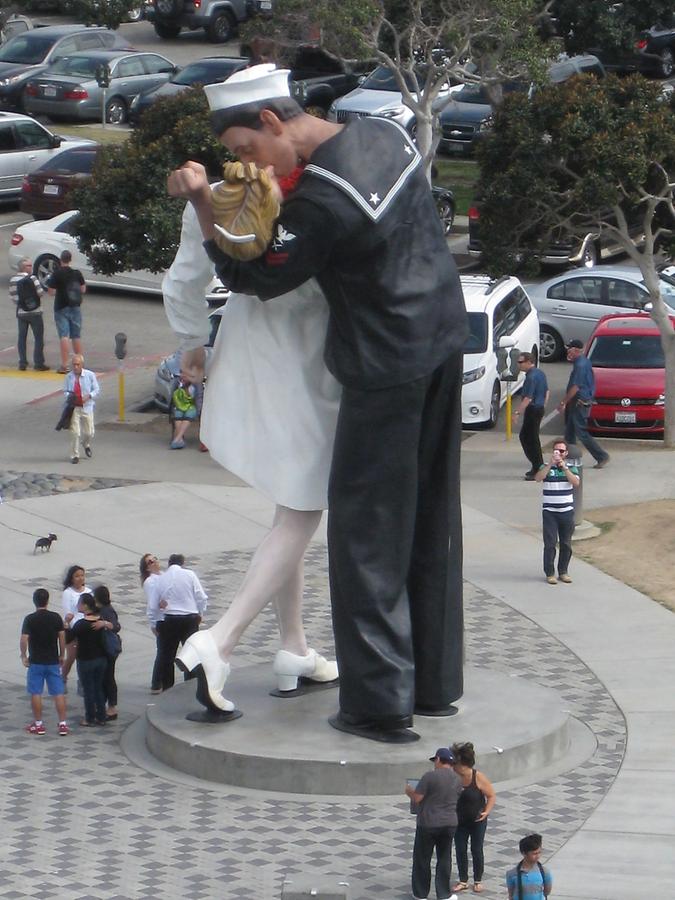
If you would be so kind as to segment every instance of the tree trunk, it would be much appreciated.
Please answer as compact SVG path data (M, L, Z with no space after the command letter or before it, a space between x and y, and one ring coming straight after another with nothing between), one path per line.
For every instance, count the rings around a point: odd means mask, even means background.
M668 449L675 449L675 332L671 330L669 334L661 333L661 342L664 350L665 366L665 404L664 447Z

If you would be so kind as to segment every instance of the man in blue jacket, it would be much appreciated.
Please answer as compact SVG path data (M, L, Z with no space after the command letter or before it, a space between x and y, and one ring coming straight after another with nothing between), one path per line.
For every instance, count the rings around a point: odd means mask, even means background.
M565 396L558 406L559 410L565 414L565 439L568 444L574 444L579 440L594 458L596 462L594 468L599 469L605 468L611 457L589 433L587 426L595 390L594 377L591 362L583 353L583 343L577 339L573 339L566 346L568 361L572 363L572 371L569 378Z

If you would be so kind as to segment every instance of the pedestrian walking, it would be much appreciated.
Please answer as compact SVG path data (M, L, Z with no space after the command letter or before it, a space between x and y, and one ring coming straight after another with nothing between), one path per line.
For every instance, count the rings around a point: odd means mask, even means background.
M60 615L47 609L49 598L48 590L39 587L33 594L35 612L26 616L22 625L20 641L20 654L22 663L27 669L27 690L31 698L33 722L25 728L30 734L43 735L47 732L42 717L42 695L45 683L49 694L53 698L58 718L58 735L67 736L69 732L66 717L66 702L64 694L64 684L61 672L65 651L64 623Z
M9 295L16 307L18 334L17 346L19 359L18 367L22 372L27 369L27 339L29 328L32 332L34 345L33 353L34 367L35 371L48 371L50 366L45 365L44 348L44 325L41 301L43 289L38 279L33 274L32 260L24 256L19 262L18 273L10 278L9 287Z
M71 401L73 406L69 429L71 437L71 463L75 464L79 463L80 453L80 444L82 444L86 457L91 458L93 454L92 441L95 433L94 418L95 401L101 391L94 372L84 368L84 359L79 353L72 356L72 370L66 374L64 385L64 392L66 399Z
M562 583L571 583L568 569L572 554L572 536L575 528L574 517L574 499L573 488L579 486L580 480L576 466L568 464L567 460L569 449L566 440L556 440L550 461L540 469L535 477L537 481L543 482L543 565L547 583L555 585L559 579ZM558 563L558 580L555 575L556 543L559 543Z
M427 900L431 886L431 860L435 849L436 855L435 889L438 900L450 900L450 892L452 839L457 825L457 803L462 791L462 782L453 770L454 756L448 747L441 747L430 760L434 763L434 769L424 774L416 786L407 785L404 792L418 807L412 866L412 892L414 900Z
M57 371L64 375L68 370L68 361L70 353L81 354L82 350L81 341L82 318L81 311L82 298L86 292L86 283L80 270L71 268L72 254L67 249L60 254L60 265L52 272L47 281L47 287L50 294L54 296L54 315L57 332L60 342L61 365Z
M530 464L530 468L525 474L524 479L532 482L536 473L543 464L543 458L540 440L540 426L550 394L546 377L542 370L537 367L534 355L529 352L521 352L518 358L518 365L525 374L525 380L522 388L520 405L514 413L514 419L521 422L519 437L523 451Z
M158 630L158 623L164 620L164 609L160 604L160 598L157 593L157 587L159 582L161 571L159 560L155 555L147 553L141 557L139 569L141 582L146 599L146 612L152 633L155 637L156 651L152 670L150 694L160 694L162 690L160 644Z
M509 900L545 900L551 893L553 884L550 871L541 864L542 837L538 834L530 834L519 841L519 848L523 858L516 866L507 872L506 879Z
M160 651L161 686L166 690L174 685L174 663L179 644L184 644L187 639L198 630L207 606L208 598L196 574L185 566L185 560L183 554L174 554L169 557L167 570L161 575L156 590L159 605L164 603L164 621L157 621L156 625L159 637Z
M463 788L458 801L457 808L458 823L454 838L459 880L453 887L453 893L468 890L468 845L470 840L473 871L473 893L483 893L484 853L483 848L489 815L495 803L495 791L489 779L475 768L475 751L472 742L454 743L450 749L454 759L452 767L460 779Z
M566 346L568 361L572 363L572 371L569 378L565 395L558 406L558 410L565 413L565 439L568 444L574 444L580 441L596 461L593 468L600 469L605 468L611 457L589 433L587 426L595 391L595 384L592 366L589 359L583 354L583 344L578 338L568 342Z

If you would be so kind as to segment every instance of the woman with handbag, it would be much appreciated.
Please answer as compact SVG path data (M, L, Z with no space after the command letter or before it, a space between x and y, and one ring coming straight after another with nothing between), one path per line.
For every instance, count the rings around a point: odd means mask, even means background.
M119 634L121 627L118 616L111 603L109 590L105 585L99 585L94 590L93 594L99 616L105 622L110 623L111 628L106 627L103 633L103 639L106 655L106 668L104 673L103 686L104 695L107 706L106 721L112 721L118 718L117 702L118 692L115 676L115 668L117 659L122 649Z
M452 744L451 751L455 759L452 766L462 783L463 789L457 804L458 825L454 837L456 858L460 881L453 886L453 892L457 893L468 889L468 845L470 840L474 879L473 890L477 894L483 892L482 880L484 868L484 857L483 848L488 816L494 806L496 797L494 789L489 779L475 768L475 753L473 744L469 742Z

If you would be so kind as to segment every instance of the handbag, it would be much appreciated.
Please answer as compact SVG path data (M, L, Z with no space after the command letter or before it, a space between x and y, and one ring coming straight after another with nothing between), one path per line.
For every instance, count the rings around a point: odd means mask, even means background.
M122 651L122 644L118 633L117 633L112 630L105 629L103 635L104 648L107 656L112 659L116 659Z

